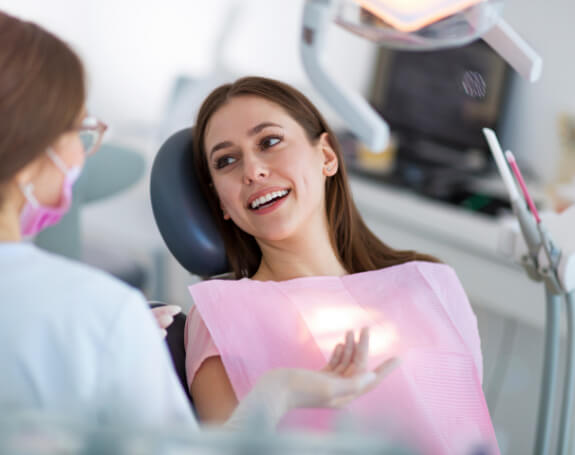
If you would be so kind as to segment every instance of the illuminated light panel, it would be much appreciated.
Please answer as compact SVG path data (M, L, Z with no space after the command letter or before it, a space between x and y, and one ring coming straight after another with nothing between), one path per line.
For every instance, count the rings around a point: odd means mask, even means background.
M484 0L355 0L359 5L366 10L385 21L398 30L404 32L412 32L459 12L483 1Z
M302 314L316 343L326 358L329 359L336 345L344 342L346 330L354 330L357 341L361 327L370 327L370 357L388 356L393 354L394 346L398 340L398 333L393 325L385 321L383 315L366 311L359 307L342 306L336 304L310 308Z
M357 307L348 307L324 305L326 306L312 308L306 311L305 319L314 333L324 334L329 333L345 333L346 330L355 329L359 329L370 322L369 314Z

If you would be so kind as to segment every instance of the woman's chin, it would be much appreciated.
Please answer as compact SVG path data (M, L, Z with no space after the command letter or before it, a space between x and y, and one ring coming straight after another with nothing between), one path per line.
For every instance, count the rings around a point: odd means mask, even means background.
M276 243L288 240L294 236L293 230L289 229L274 229L271 227L264 230L259 230L252 235L259 241L264 242L272 242Z

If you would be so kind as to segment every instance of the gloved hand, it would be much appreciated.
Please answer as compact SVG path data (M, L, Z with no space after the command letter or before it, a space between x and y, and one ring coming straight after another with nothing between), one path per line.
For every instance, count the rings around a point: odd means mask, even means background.
M327 366L319 371L300 369L280 369L272 370L264 374L249 393L240 403L224 427L232 429L244 427L254 414L262 414L267 424L274 427L287 412L296 408L339 407L351 401L374 388L400 363L398 358L390 358L371 371L367 371L367 364L369 348L369 329L365 328L361 331L359 342L355 341L352 331L346 333L345 342L336 346Z
M151 310L159 326L164 338L167 334L167 329L172 323L174 319L174 316L181 312L182 308L176 305L164 305L157 307L151 309Z

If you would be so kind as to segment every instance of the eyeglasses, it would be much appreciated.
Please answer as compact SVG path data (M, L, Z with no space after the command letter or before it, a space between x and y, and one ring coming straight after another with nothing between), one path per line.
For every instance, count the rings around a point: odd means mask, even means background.
M95 117L91 116L86 116L83 120L81 125L77 130L83 145L86 157L97 151L102 141L103 136L108 127L106 124Z

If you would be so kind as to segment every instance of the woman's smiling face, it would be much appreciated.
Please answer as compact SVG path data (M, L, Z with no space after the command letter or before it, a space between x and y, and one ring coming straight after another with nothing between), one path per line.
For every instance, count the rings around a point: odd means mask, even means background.
M245 95L232 98L212 115L207 125L204 137L204 148L213 184L219 198L224 218L230 218L241 229L260 240L275 241L286 239L298 233L300 228L312 219L325 217L325 178L337 171L337 160L325 133L312 142L307 136L303 128L280 106L263 98Z

